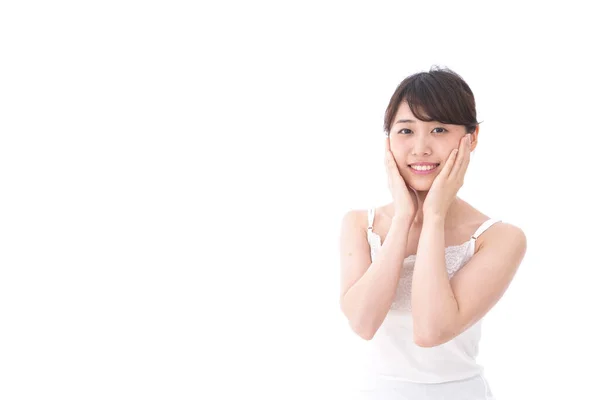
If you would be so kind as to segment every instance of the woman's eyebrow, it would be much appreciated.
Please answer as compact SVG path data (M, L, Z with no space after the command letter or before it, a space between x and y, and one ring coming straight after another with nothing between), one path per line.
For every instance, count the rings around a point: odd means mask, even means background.
M416 122L416 121L409 119L400 119L396 121L395 124L402 123L412 123Z
M410 119L400 119L396 121L395 124L402 123L414 123L417 121ZM444 123L436 121L427 121L428 123L432 124L436 124L449 125L446 123Z

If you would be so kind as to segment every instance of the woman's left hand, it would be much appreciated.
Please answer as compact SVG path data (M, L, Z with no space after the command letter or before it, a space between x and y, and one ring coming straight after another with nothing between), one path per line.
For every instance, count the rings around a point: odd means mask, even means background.
M471 134L466 134L460 141L458 149L454 149L449 156L441 171L434 180L424 202L423 211L423 215L433 215L445 217L450 206L464 182L464 177L470 160L471 142Z

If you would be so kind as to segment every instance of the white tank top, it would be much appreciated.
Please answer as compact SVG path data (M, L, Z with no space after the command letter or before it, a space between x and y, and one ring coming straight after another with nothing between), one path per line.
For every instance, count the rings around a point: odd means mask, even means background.
M483 369L476 361L481 333L481 320L453 339L441 345L430 348L418 347L413 340L412 318L410 301L415 255L410 255L404 260L403 271L397 289L395 298L385 319L371 341L361 341L363 360L358 385L365 389L386 387L395 382L437 383L461 380L483 374ZM489 219L480 226L468 241L460 245L447 247L445 251L446 259L446 266L450 279L474 255L475 242L479 235L492 225L500 220ZM368 213L368 227L367 238L371 248L371 257L373 258L381 246L381 239L373 230L373 224L375 209L370 209Z

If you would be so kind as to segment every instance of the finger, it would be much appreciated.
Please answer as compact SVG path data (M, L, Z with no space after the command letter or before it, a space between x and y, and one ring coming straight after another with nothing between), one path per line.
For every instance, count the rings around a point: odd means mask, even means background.
M389 139L386 137L384 140L384 154L386 161L388 157L388 153L390 152L389 142Z
M470 162L471 151L472 139L472 134L469 134L468 137L466 146L465 158L465 162L463 163L462 170L462 176L464 177L465 174L467 169Z
M458 149L454 149L450 154L443 167L442 170L438 176L447 177L449 176L455 163L458 151Z
M395 162L393 155L390 151L386 149L385 154L385 163L389 173L393 173L394 172Z
M464 174L466 171L470 157L470 134L466 134L461 140L459 147L459 151L457 157L456 163L451 172L449 179L460 179L464 178Z
M395 159L392 152L390 148L389 141L390 140L386 140L385 150L386 154L386 156L394 162L395 162Z
M467 156L470 152L469 145L470 147L469 139L470 135L466 134L461 140L459 144L459 149L456 161L450 173L449 179L456 179L461 176L466 167Z
M387 156L387 165L390 172L393 176L399 175L399 172L397 164L393 155L390 150L386 152Z
M384 140L384 154L387 160L387 154L390 150L389 143L389 139L387 136Z

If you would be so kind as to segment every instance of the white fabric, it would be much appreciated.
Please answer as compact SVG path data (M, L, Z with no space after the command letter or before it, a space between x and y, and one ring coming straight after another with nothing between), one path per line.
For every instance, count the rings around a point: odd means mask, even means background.
M453 381L441 383L431 384L404 382L397 381L392 384L388 380L387 384L376 389L357 391L349 394L345 394L339 398L358 400L468 400L495 400L487 382L482 375L478 375L471 378L459 381Z
M448 394L461 392L461 397L439 395L446 399L493 399L491 393L483 375L483 369L476 361L481 333L481 320L464 332L448 342L432 348L418 347L413 340L412 318L410 301L415 255L410 255L405 259L402 273L394 301L384 321L371 341L361 340L358 345L362 358L357 360L360 365L360 371L355 382L363 392L363 398L385 398L384 393L395 396L390 398L402 399L405 393L410 393L412 399L430 399L439 398L417 394L435 390ZM489 219L478 228L469 241L459 245L446 248L446 267L450 278L473 257L476 238L493 224L500 221ZM381 246L381 238L373 231L374 209L370 209L368 215L369 224L367 238L371 248L372 260ZM472 397L465 397L464 393L473 393ZM446 393L440 387L448 387Z

